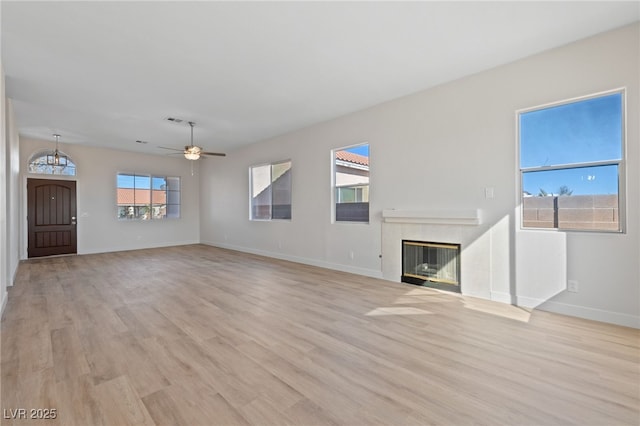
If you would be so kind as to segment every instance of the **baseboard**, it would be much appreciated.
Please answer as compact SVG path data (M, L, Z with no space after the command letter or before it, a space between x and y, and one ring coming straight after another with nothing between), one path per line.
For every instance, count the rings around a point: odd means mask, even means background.
M4 311L7 304L8 298L8 292L6 291L5 290L3 296L2 294L2 299L0 311L0 318L4 313Z
M536 309L592 320L602 322L640 329L640 316L626 314L587 307L574 305L551 301L543 302L537 305Z
M491 300L509 304L514 304L521 307L536 309L566 315L602 322L635 328L640 328L640 316L637 316L593 308L540 299L521 296L515 296L515 304L510 294L502 292L491 292Z
M537 308L541 305L547 301L540 299L516 295L514 303L518 306L535 309L536 308Z
M490 296L490 300L499 302L507 304L514 304L513 297L508 293L491 291Z
M10 287L14 286L17 278L17 276L19 265L21 261L19 259L13 271L11 281L7 283L7 286Z
M155 243L147 245L142 245L133 247L129 246L114 247L91 249L87 250L87 249L78 250L78 255L95 254L118 252L124 251L139 250L169 247L187 245L198 244L201 242L198 240L188 241L178 241Z
M226 244L221 244L217 242L201 241L201 244L237 251L263 256L313 266L366 276L376 278L383 279L382 272L380 271L328 262L320 261L313 259L295 256L282 253L268 251Z

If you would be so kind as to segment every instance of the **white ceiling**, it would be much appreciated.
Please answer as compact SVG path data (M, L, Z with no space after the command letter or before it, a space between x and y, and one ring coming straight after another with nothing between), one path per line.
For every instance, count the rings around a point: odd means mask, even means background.
M53 140L52 134L59 133L63 142L160 154L159 146L181 147L189 142L189 125L167 122L169 116L197 122L193 141L209 151L227 151L387 101L639 20L640 2L630 2L149 2L15 2L1 1L2 28L2 64L5 70L7 96L12 97L21 136ZM136 140L149 141L146 145L136 144Z

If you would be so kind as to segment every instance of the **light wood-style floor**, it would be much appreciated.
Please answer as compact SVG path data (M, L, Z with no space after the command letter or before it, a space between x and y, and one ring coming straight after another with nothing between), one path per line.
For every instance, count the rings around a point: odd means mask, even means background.
M637 425L640 421L640 334L637 330L519 308L431 290L204 246L197 245L116 253L31 260L21 264L2 322L1 364L3 425L76 425L420 425L568 425ZM19 408L29 409L56 409L56 420L7 420Z

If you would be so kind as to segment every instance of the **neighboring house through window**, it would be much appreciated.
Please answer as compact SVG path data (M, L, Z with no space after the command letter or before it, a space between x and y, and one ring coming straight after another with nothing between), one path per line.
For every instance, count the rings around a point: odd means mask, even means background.
M283 161L281 162L250 167L250 220L290 220L292 216L291 211L292 188L291 169L291 161Z
M174 177L156 176L121 173L117 176L117 200L118 218L123 220L132 219L148 220L155 219L180 218L180 177Z
M521 186L522 194L522 227L529 228L604 231L623 231L622 213L624 172L624 91L620 90L518 112Z
M369 175L370 171L369 158L369 144L361 144L333 150L334 189L335 222L369 222Z

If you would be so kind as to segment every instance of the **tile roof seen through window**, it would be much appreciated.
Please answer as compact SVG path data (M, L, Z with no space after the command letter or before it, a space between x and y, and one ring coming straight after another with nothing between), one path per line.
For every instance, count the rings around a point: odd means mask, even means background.
M151 203L150 197L152 192L148 189L140 189L118 188L117 191L117 205L147 205ZM162 190L153 190L153 204L166 204L166 191Z
M336 159L356 164L364 165L365 166L369 166L369 158L365 156L357 154L342 150L336 152Z

